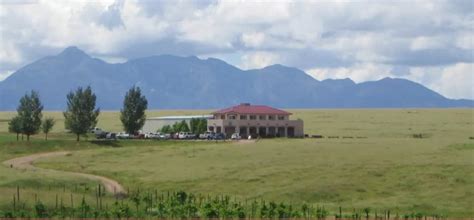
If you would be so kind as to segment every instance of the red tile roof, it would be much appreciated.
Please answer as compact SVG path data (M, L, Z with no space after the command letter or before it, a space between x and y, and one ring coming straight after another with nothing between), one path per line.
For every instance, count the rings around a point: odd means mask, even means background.
M252 105L245 103L231 107L219 110L215 112L212 113L215 114L224 114L228 113L247 114L262 114L287 115L291 115L291 113L281 110L267 106L261 105Z

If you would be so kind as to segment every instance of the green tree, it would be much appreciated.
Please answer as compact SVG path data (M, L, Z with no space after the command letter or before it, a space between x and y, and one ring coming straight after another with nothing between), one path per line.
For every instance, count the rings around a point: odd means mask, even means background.
M126 93L123 104L123 109L121 110L121 114L120 119L122 123L124 130L130 134L134 134L143 127L146 119L145 111L147 108L147 102L146 97L142 95L139 87L134 86Z
M24 134L27 136L27 141L29 141L30 134L31 135L37 134L41 126L41 122L42 114L43 107L39 99L39 94L35 91L31 91L30 95L26 94L20 100L20 104L17 109L18 117L20 117L22 132Z
M97 118L100 112L100 109L95 109L96 99L96 95L92 91L91 87L89 86L85 89L79 87L75 92L71 91L67 96L67 110L63 114L65 118L65 127L71 130L72 133L76 134L77 138L76 140L79 141L81 135L86 134L90 128L94 127L97 123Z
M172 131L173 133L180 132L181 130L181 123L175 122L172 127Z
M198 128L200 121L200 119L196 118L192 118L190 121L190 128L191 132L195 134L199 134L198 132Z
M16 116L12 118L8 124L9 126L8 128L10 133L16 133L17 142L19 139L19 134L22 133L22 125L21 118L18 116Z
M200 119L198 125L198 134L201 134L207 131L207 120L205 119Z
M52 118L47 118L45 119L44 119L42 123L42 127L41 127L43 132L45 135L45 140L47 140L48 136L48 134L52 129L55 123L55 120Z
M173 130L171 126L170 125L166 125L162 127L160 131L160 132L165 133L169 134L167 133L173 133Z
M180 130L179 128L179 132L189 132L190 130L188 125L185 120L182 120L179 126Z

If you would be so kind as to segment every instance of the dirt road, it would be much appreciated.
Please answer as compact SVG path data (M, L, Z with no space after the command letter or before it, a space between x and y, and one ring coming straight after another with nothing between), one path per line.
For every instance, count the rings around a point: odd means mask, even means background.
M11 159L3 162L4 165L16 169L35 171L44 171L60 173L86 178L91 180L95 180L101 182L102 184L108 192L116 194L121 194L126 193L124 189L117 181L101 176L83 173L63 171L58 170L46 169L35 167L33 164L36 160L50 157L65 156L72 153L65 151L59 152L42 153Z

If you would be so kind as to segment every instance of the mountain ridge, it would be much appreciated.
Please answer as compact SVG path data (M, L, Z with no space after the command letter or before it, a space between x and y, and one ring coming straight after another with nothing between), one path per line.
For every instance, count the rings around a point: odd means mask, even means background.
M90 56L75 46L67 48L57 55L44 57L19 69L0 83L0 110L15 110L20 97L32 89L39 91L46 110L63 110L66 104L66 94L80 86L91 86L97 95L98 106L103 109L116 110L121 108L124 94L133 85L140 86L149 101L149 108L154 109L162 108L169 109L201 109L220 108L244 102L269 105L282 108L388 108L474 107L474 101L463 99L448 99L418 83L403 79L387 77L379 80L356 83L350 79L328 79L319 81L299 69L278 64L271 65L260 69L242 70L222 60L214 58L201 59L195 56L182 57L171 55L158 55L134 59L121 63L112 64Z

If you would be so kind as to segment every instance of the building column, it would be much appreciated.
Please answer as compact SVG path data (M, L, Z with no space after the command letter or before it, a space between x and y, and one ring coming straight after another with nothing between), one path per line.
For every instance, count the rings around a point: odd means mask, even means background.
M288 137L288 129L286 125L284 128L284 137Z

